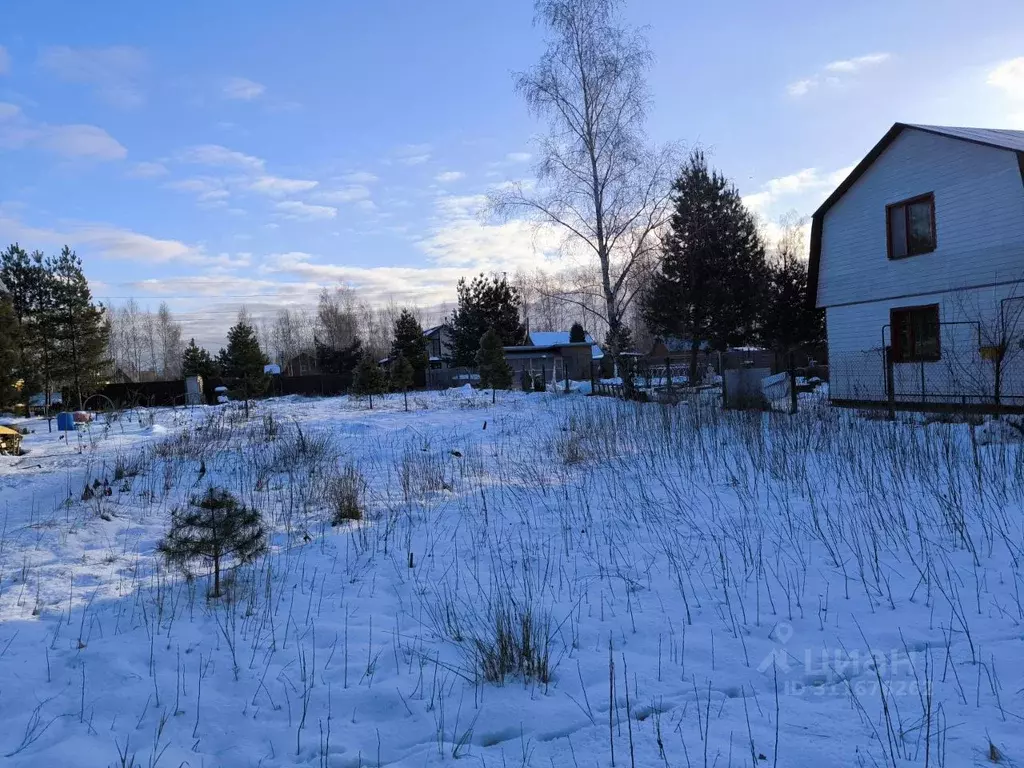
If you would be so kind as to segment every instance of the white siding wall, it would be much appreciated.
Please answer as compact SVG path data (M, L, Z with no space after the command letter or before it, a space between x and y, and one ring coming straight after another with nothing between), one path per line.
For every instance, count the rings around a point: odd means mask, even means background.
M830 364L830 394L833 399L882 400L887 398L882 349L891 343L890 310L894 308L934 304L939 304L941 359L937 362L895 364L894 369L895 390L899 399L918 402L968 402L991 401L995 389L994 365L979 356L979 347L996 343L1005 332L1013 339L1004 362L1001 385L1003 402L1024 405L1024 348L1024 285L969 289L924 295L910 299L897 298L868 303L831 307L826 311Z
M914 293L942 291L1024 278L1024 186L1015 153L913 130L907 128L824 216L817 304L826 307L852 302L878 300ZM893 261L887 259L885 205L928 192L935 192L937 249L931 253ZM862 348L874 347L881 322L861 329L844 327L840 332L860 335ZM926 303L915 299L904 303Z

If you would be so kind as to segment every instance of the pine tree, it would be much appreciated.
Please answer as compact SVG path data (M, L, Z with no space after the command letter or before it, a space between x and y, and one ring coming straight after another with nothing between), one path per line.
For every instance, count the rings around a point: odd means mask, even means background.
M15 386L18 380L17 368L19 360L20 338L20 331L12 301L0 291L0 409L8 407L15 402L17 394Z
M394 323L394 338L391 349L391 356L395 358L402 356L412 368L413 374L409 385L421 387L426 385L426 372L429 362L426 340L421 325L412 312L404 308Z
M415 372L413 366L400 351L399 354L391 361L391 383L394 388L403 392L405 410L408 411L408 388L413 383Z
M200 376L205 379L217 376L217 366L209 351L196 345L195 338L191 338L182 355L181 368L184 376Z
M494 330L504 345L514 345L522 343L524 332L520 320L521 298L518 289L509 285L506 278L495 275L488 279L482 274L468 283L462 278L457 285L458 305L452 320L454 355L455 365L470 366L474 365L482 336L489 330Z
M85 395L98 386L110 366L106 354L109 338L109 326L105 320L103 305L93 305L91 292L79 257L66 245L58 257L47 260L46 267L51 276L53 288L53 308L56 330L56 337L61 363L58 369L64 374L62 378L69 382L77 399L77 408L82 409Z
M769 264L765 303L760 326L761 341L777 353L788 353L803 346L821 343L825 335L823 311L810 307L807 302L808 282L807 263L803 256L803 238L796 223L785 225L783 233L775 248L773 258Z
M0 255L0 279L9 291L18 330L18 355L16 370L18 377L24 380L24 388L27 393L43 392L48 405L54 385L55 368L58 357L56 346L57 327L55 322L53 280L44 262L44 255L37 250L30 254L14 243Z
M6 288L17 329L17 357L14 367L17 376L32 382L29 386L34 386L37 380L29 374L35 370L34 357L31 353L29 327L32 319L33 307L33 288L38 278L38 270L43 256L37 252L31 256L17 244L13 244L0 254L0 280Z
M235 389L240 391L245 399L246 416L248 416L248 398L263 394L268 384L268 378L263 370L269 361L259 345L255 330L247 321L247 317L241 316L239 320L228 332L228 347L221 352L224 376L230 381Z
M351 387L354 380L355 370L363 356L363 346L360 337L355 337L347 347L336 349L326 344L321 343L318 338L314 336L314 347L318 367L322 372L341 377L341 385L344 390Z
M572 326L571 326L569 338L570 343L582 343L586 341L586 331L580 322L574 322Z
M509 389L513 381L512 370L506 359L501 338L495 330L491 328L480 339L479 348L476 359L480 377L480 386L484 388L490 387L492 391L492 403L496 402L496 388Z
M369 354L365 354L356 369L353 389L356 396L368 396L370 409L373 409L373 396L383 394L386 384L384 374L379 365Z
M210 597L220 597L220 576L222 564L230 559L240 564L251 562L266 551L266 531L259 512L244 506L227 490L210 486L203 497L193 497L187 510L175 510L172 514L170 530L158 545L158 550L168 563L189 572L190 567L197 561L213 565L215 583Z
M689 157L673 187L673 210L669 231L664 239L659 268L653 276L642 300L643 316L652 332L688 339L691 346L690 381L696 378L697 354L704 340L720 351L755 336L766 277L765 253L755 218L745 207L737 189L719 172L710 170L702 151L696 150Z

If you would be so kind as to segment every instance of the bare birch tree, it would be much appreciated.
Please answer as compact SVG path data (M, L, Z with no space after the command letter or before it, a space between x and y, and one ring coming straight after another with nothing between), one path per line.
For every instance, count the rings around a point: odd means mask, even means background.
M657 152L649 148L644 127L649 100L645 77L651 58L644 35L623 25L618 13L622 0L536 0L537 21L551 32L547 49L537 66L517 76L516 85L533 113L548 120L549 134L540 140L537 191L515 183L495 197L496 209L508 216L525 214L561 230L566 237L566 244L597 259L598 280L580 288L566 301L579 302L579 296L598 297L603 307L601 314L608 328L607 343L615 356L623 344L623 320L639 289L637 273L649 268L658 244L658 233L666 220L668 196L675 154L670 147Z

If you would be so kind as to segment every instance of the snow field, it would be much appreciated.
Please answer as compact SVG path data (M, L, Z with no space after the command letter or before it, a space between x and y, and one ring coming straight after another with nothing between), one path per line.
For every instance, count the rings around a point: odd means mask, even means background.
M822 407L795 415L722 413L708 404L638 405L582 396L505 394L491 407L490 394L457 390L411 397L409 414L397 396L371 411L350 398L268 400L246 420L230 406L133 414L62 442L36 420L23 457L0 457L0 751L9 765L124 766L416 766L455 763L486 766L959 765L1017 761L1024 752L1021 575L1024 460L1018 443L977 441L968 425L873 421ZM224 486L261 513L274 532L268 556L232 572L226 598L208 600L206 573L188 580L153 556L173 509L211 484ZM364 520L331 527L333 489L344 472L357 479Z

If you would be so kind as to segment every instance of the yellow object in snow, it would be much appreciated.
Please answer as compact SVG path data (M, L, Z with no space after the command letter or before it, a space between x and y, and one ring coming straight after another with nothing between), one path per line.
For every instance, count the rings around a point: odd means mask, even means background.
M19 432L14 429L8 427L0 426L0 454L13 455L19 455L22 436Z

